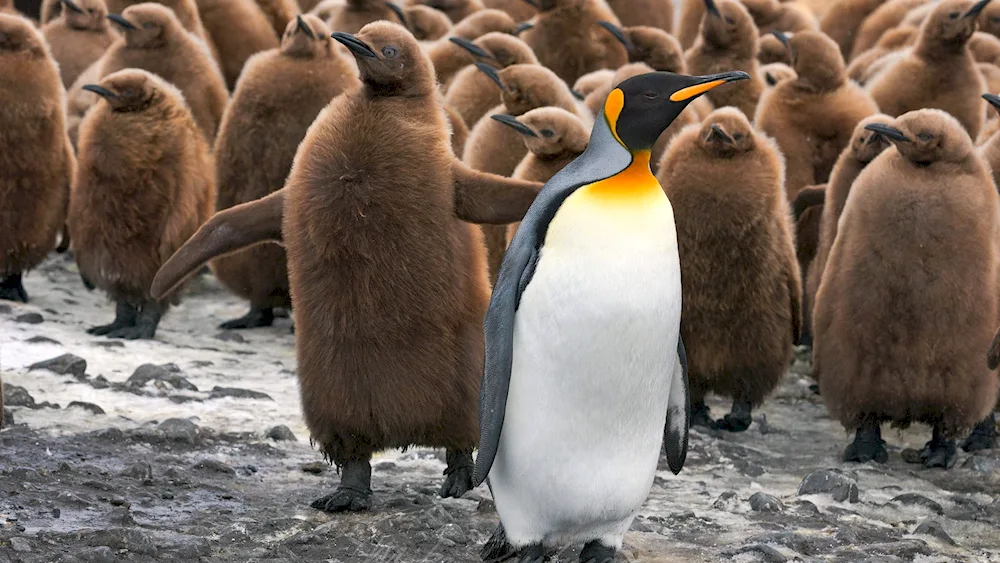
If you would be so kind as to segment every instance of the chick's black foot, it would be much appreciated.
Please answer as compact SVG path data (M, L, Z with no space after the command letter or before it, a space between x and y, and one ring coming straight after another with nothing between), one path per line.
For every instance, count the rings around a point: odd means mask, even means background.
M967 452L973 452L985 450L996 447L997 432L996 428L995 413L991 412L986 418L977 425L962 444L962 449Z
M4 300L28 303L29 297L23 286L21 273L5 277L0 282L0 299Z
M846 462L852 462L865 463L870 461L874 461L878 463L885 463L888 459L888 453L884 442L881 438L880 425L873 423L865 425L857 430L854 442L847 447L842 458Z
M225 322L220 325L220 329L227 329L232 330L258 328L272 326L275 317L273 309L269 307L265 308L259 308L251 306L251 308L247 314L242 317Z
M120 301L116 303L116 315L115 319L111 324L93 327L85 331L91 335L103 336L129 328L135 327L138 319L138 309L134 306L124 301Z
M715 424L718 429L733 432L742 432L747 430L752 422L752 407L749 402L740 400L734 400L732 411L721 419L717 420Z
M448 466L444 472L446 478L438 494L443 498L459 498L473 488L472 478L474 467L474 462L471 453L455 450L448 450L446 456Z
M933 430L933 434L932 438L925 446L920 454L920 460L925 468L938 468L949 469L954 466L957 460L957 448L955 440L945 438L943 432L936 425Z
M615 549L601 544L599 541L595 540L586 544L580 555L580 563L613 563L615 556Z
M368 460L363 461L349 461L344 464L341 477L341 484L334 493L323 497L312 502L311 507L331 513L346 512L357 512L370 509L372 505L371 499L372 493L370 486L371 480L371 466Z
M716 429L716 423L711 419L709 407L703 402L693 402L691 406L691 418L690 425L712 429Z

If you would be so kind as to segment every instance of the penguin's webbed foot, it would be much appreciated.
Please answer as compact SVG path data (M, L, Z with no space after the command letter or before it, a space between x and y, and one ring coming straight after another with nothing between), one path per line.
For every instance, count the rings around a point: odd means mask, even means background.
M517 552L517 563L543 563L549 561L542 544L533 544L523 548Z
M954 466L957 460L957 448L955 440L946 439L937 426L935 426L932 438L924 447L920 454L919 460L925 468L938 468L949 469Z
M108 338L129 340L148 339L152 339L155 335L156 327L145 324L138 324L135 326L118 328L107 333L106 335Z
M116 314L115 319L111 324L92 327L86 331L89 335L104 336L126 328L135 327L137 323L139 314L138 308L121 299L116 304Z
M439 492L440 498L459 498L473 488L472 478L474 467L474 462L471 453L455 450L448 450L446 456L448 466L444 472L446 478Z
M15 301L27 303L29 301L29 297L23 286L21 274L16 274L3 278L0 282L0 300Z
M857 430L854 442L846 448L843 457L844 462L852 462L865 463L870 461L874 461L878 463L884 463L888 461L888 453L884 442L881 438L880 426L877 424L863 426Z
M505 530L502 524L499 524L494 532L484 545L480 553L481 558L484 563L499 563L515 556L517 552L507 540Z
M150 339L154 338L158 325L163 313L164 308L154 301L148 301L143 304L142 309L131 324L117 328L106 333L107 338L117 338L129 340L146 339ZM119 318L116 318L115 323L119 323Z
M716 429L716 424L714 420L711 419L709 407L703 402L693 402L691 406L691 415L690 426L694 427L695 426L712 429Z
M350 487L340 486L333 494L327 495L316 500L311 503L311 507L331 513L348 512L358 512L370 509L372 505L371 498L372 492L359 490Z
M734 400L733 407L731 412L715 422L716 428L727 431L734 432L742 432L747 430L752 423L752 406L748 401Z
M275 317L273 309L269 307L265 308L259 308L251 306L250 311L242 317L225 322L220 325L221 329L235 330L257 328L272 326Z
M995 415L992 411L986 418L977 425L962 444L962 449L966 452L975 452L994 448L996 445L997 433L996 426Z
M581 552L580 559L580 563L613 563L615 556L615 552L614 548L603 545L597 539L587 543Z

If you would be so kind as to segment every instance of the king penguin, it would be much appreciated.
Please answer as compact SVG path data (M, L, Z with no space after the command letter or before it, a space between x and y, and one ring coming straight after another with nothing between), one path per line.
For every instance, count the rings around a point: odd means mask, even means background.
M480 448L473 475L476 486L488 478L501 525L482 551L484 560L497 560L516 552L520 562L544 561L546 547L569 543L586 543L580 557L584 563L610 563L651 487L663 443L670 470L680 472L686 456L689 409L685 352L680 338L681 276L672 206L649 168L651 148L660 135L692 100L721 84L750 78L744 71L697 77L656 71L624 80L610 93L594 125L587 150L547 182L525 216L504 257L485 320L486 360L480 399Z

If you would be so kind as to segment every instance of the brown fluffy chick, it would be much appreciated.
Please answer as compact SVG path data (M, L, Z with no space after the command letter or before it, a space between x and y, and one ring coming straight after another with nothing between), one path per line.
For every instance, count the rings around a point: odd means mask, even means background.
M671 32L673 28L674 12L673 0L610 0L606 2L624 26L630 27L637 26L647 26L661 30L667 33Z
M424 42L435 41L447 36L451 32L452 24L445 14L428 6L421 4L406 6L401 6L392 2L386 3L395 13L417 40Z
M984 135L989 134L981 139L978 148L980 155L990 167L994 181L1000 190L1000 120L995 119L990 122L990 127L984 130ZM1000 114L1000 96L988 93L981 96Z
M882 114L875 114L864 119L857 124L848 147L842 152L833 169L826 191L820 223L819 238L815 257L806 276L804 307L805 317L811 319L816 297L832 247L837 235L839 221L855 180L866 167L889 146L888 140L877 132L866 129L869 124L890 122L892 117Z
M11 15L15 16L26 17L26 16L18 11L14 5L14 0L0 0L0 14ZM2 397L0 397L0 409L2 409ZM0 418L2 418L2 410L0 410Z
M788 65L783 63L773 63L760 66L760 72L763 77L767 87L772 88L783 82L790 80L794 80L797 76L794 69Z
M983 10L978 19L979 27L980 31L999 37L1000 37L1000 4L996 3L991 3Z
M832 4L820 20L820 29L837 43L845 60L849 58L852 53L855 40L861 26L867 17L877 9L889 0L841 0Z
M98 60L118 36L111 28L107 19L107 9L103 0L62 0L66 7L60 17L44 25L42 31L58 66L64 87L69 88L81 73Z
M955 118L937 109L913 111L885 124L868 124L868 128L886 137L894 145L865 168L855 181L845 207L816 298L814 368L819 371L821 394L831 413L847 430L857 430L856 438L843 454L846 461L885 461L889 458L879 429L882 422L904 427L916 421L933 426L933 436L919 456L924 467L950 468L957 458L953 437L974 427L995 407L1000 378L983 363L998 321L998 274L1000 270L996 234L1000 228L1000 200L985 162L977 155L969 135Z
M923 23L917 45L903 57L888 66L868 83L866 87L883 113L894 116L922 108L935 108L944 110L958 119L974 139L978 135L983 125L985 106L980 96L986 86L966 43L976 29L976 18L990 0L942 0Z
M853 60L857 56L875 46L886 33L900 25L911 10L925 4L930 0L889 0L869 14L859 28L856 34L849 60Z
M433 42L424 44L423 48L430 58L434 67L439 84L446 88L454 78L457 73L467 66L474 63L476 59L469 51L451 40L452 37L471 41L492 32L513 34L516 24L506 13L498 10L482 10L452 28L450 35Z
M875 46L855 57L847 67L847 73L848 77L863 86L888 66L906 54L905 50L914 43L919 35L919 29L911 26L903 26L887 31Z
M251 0L197 0L199 15L218 53L227 88L233 90L245 63L255 53L275 48L279 45L278 36L273 30L271 22L261 9Z
M482 0L486 9L494 9L502 11L508 14L517 22L526 22L533 18L537 13L537 9L533 4L523 0Z
M538 0L539 13L531 22L532 26L519 36L531 47L541 64L552 70L560 78L568 84L572 84L583 75L602 68L616 69L628 61L628 53L619 40L598 23L604 21L620 26L620 21L602 0Z
M735 0L705 0L708 7L701 24L700 34L694 44L685 54L687 70L691 75L708 75L733 70L739 70L749 73L750 79L738 85L728 84L713 88L704 96L716 107L733 106L739 108L749 119L754 116L759 98L765 87L763 80L759 73L759 65L757 60L758 34L757 29L749 13L743 5Z
M335 31L351 33L356 33L364 26L372 22L383 20L402 23L396 14L387 4L384 0L346 0L340 9L332 11L328 20L329 27Z
M453 23L458 23L477 12L485 8L484 4L479 0L408 0L406 4L413 5L421 5L426 6L442 13Z
M671 143L657 177L674 208L683 294L681 330L686 349L693 424L737 432L748 429L753 408L760 405L782 379L791 358L793 343L799 339L801 286L793 241L791 215L783 190L783 169L781 155L775 143L754 130L745 115L733 108L722 108L709 115L701 126L688 127ZM710 391L733 399L732 411L719 421L711 421L704 399Z
M761 131L774 138L783 152L786 162L786 179L785 190L789 201L794 200L798 190L804 186L826 183L834 164L841 153L849 144L857 123L866 117L878 112L878 107L861 88L846 78L844 64L836 43L822 32L809 31L796 34L787 41L795 66L796 78L776 86L762 99L754 122Z
M772 33L761 36L758 42L758 61L762 66L773 63L782 63L788 65L792 64L790 53L785 44ZM789 37L793 34L787 34Z
M659 28L642 25L621 28L610 22L599 22L610 32L626 47L628 54L628 63L643 63L655 70L679 73L684 66L684 55L679 43L673 36Z
M251 57L223 117L215 147L215 168L219 189L215 207L220 210L261 198L283 187L299 145L316 116L335 97L360 85L354 60L347 60L335 46L328 27L316 16L304 15L292 21L283 35L281 47ZM212 261L212 268L219 281L233 293L250 302L250 311L243 317L222 323L223 329L245 329L272 325L275 307L291 308L284 249L274 244L262 244Z
M460 71L448 87L444 102L459 114L466 125L471 128L493 108L502 103L501 91L490 77L473 65L469 65ZM491 32L471 42L458 38L452 38L451 41L466 49L479 62L500 69L516 64L538 64L538 60L527 45L514 36L496 32Z
M781 2L777 0L741 0L753 18L761 36L776 31L793 33L803 31L819 31L819 24L815 15L807 8L796 2Z
M308 12L307 8L301 8L295 0L255 0L255 3L268 19L276 36L280 36L287 27L288 23L292 21L300 12Z
M81 125L78 168L72 191L69 221L74 256L85 281L107 293L117 306L114 322L87 330L90 334L129 339L154 338L158 323L170 304L166 298L154 299L149 291L158 268L213 214L215 187L211 149L188 108L180 91L155 75L140 69L127 69L106 76L99 84L85 86L103 100L89 112Z
M801 333L799 344L811 348L813 344L811 310L806 302L805 291L805 280L812 271L812 265L816 256L819 243L821 218L827 189L827 184L808 186L800 190L795 200L791 203L794 225L794 233L796 256L803 284L803 297Z
M75 159L65 131L65 97L58 70L42 35L29 20L16 15L0 14L0 215L4 222L0 235L0 299L28 302L28 295L22 284L23 273L37 266L55 246L56 237L64 226Z
M113 14L109 16L123 32L124 36L113 44L97 63L97 76L102 77L126 68L143 69L155 74L177 87L182 93L186 103L203 133L210 142L214 139L228 99L228 94L221 72L210 56L203 43L183 28L173 11L157 3L144 3L129 7L121 14ZM83 111L96 103L101 98L89 93L89 100ZM79 91L82 85L78 81L72 90ZM70 107L82 115L80 108Z

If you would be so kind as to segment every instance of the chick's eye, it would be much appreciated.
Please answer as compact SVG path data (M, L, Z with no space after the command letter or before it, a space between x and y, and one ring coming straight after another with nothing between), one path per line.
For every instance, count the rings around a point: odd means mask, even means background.
M733 139L737 141L741 140L744 136L742 133L736 133L734 134L733 135Z
M93 9L89 9L87 10L88 14L94 14L95 12L95 10Z
M925 132L924 133L920 133L916 136L921 140L924 141L928 141L932 139L933 139L933 135Z
M952 12L948 14L948 18L953 20L958 19L959 15L960 17L960 12L959 12L955 11L957 12Z
M543 137L550 138L554 136L554 132L552 130L548 129L542 129L540 132Z
M152 29L155 27L153 23L147 22L148 23L145 23L141 26L145 29Z
M727 24L731 25L735 24L735 20L733 18L726 16L724 19Z
M387 58L392 59L397 58L398 54L397 50L394 47L388 46L382 49L382 55Z

